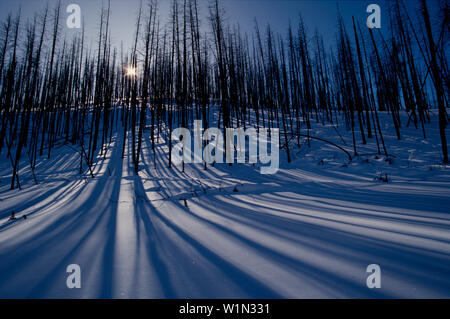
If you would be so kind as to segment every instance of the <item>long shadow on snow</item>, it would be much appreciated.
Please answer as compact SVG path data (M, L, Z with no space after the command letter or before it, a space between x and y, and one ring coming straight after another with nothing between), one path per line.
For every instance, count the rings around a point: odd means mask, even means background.
M113 198L118 198L120 187L120 178L111 179L115 182L111 187L105 187L103 181L107 182L108 178L106 173L98 179L87 200L84 201L77 211L71 214L67 213L51 225L51 232L48 228L43 231L42 239L38 243L34 242L24 243L19 252L15 251L13 253L18 255L13 257L10 252L0 259L8 258L8 264L0 268L0 274L6 274L7 278L0 278L3 283L8 282L12 283L6 291L0 288L0 297L9 298L15 297L42 298L53 286L58 285L65 287L65 267L71 262L100 224L106 222L107 240L99 239L99 246L104 245L103 250L103 287L99 287L101 297L110 299L112 291L112 271L114 256L115 230L117 203L110 204L110 200L104 201L111 190ZM25 287L21 285L14 285L13 279L21 275L30 275L22 273L30 266L30 261L38 261L44 258L59 260L53 268L44 270L45 275L37 283L30 287ZM121 177L122 161L109 160L108 168L116 173L117 177ZM69 246L63 256L54 257L55 246L62 245L64 242L64 247ZM115 146L115 151L111 155L111 159L119 158L119 148ZM79 235L73 241L67 242L72 233ZM40 274L42 269L29 269L34 274ZM84 185L78 192L75 197L80 195L88 185ZM90 255L97 255L99 251L93 251ZM90 269L89 265L85 265L84 269ZM102 207L95 207L99 202ZM79 225L85 225L84 229ZM17 290L11 290L11 286Z
M154 237L156 230L153 226L152 218L158 218L162 223L181 237L188 244L193 247L203 256L208 260L216 265L233 281L237 283L249 296L261 298L280 298L281 296L266 285L244 272L228 261L222 258L216 253L199 242L178 226L176 225L158 211L155 207L151 206L151 217L148 212L138 206L137 211L139 216L143 221L150 239L161 240ZM156 264L156 269L161 276L165 288L166 298L177 298L174 289L170 286L167 272L161 258L157 256L157 252L151 251L152 264ZM141 178L137 177L135 180L135 192L141 194L145 194L145 190ZM187 212L180 206L182 212L185 213ZM147 202L151 202L147 197ZM150 243L154 245L156 243Z
M448 264L448 256L395 243L390 242L384 239L375 239L365 236L314 224L314 223L276 216L262 212L263 206L254 204L254 210L243 209L238 205L223 202L219 198L215 198L215 208L213 213L227 218L235 222L240 223L270 234L270 236L277 236L295 242L319 252L342 258L348 258L363 265L372 260L378 260L384 265L383 269L400 274L406 278L415 278L423 284L448 294L450 289L450 282L446 279L450 271ZM345 254L337 253L338 247L347 249L350 253ZM198 201L196 205L210 210L210 207ZM271 208L274 212L296 214L281 210ZM332 273L329 273L330 277L324 281L329 282L333 280ZM270 225L277 225L275 230L271 229ZM297 233L301 226L301 236ZM436 274L447 274L444 276L436 276ZM293 264L299 261L292 259ZM279 231L284 231L288 234L283 234ZM337 287L347 287L348 285L339 286ZM334 238L331 243L329 238ZM237 198L232 199L239 202ZM366 293L367 289L362 290Z

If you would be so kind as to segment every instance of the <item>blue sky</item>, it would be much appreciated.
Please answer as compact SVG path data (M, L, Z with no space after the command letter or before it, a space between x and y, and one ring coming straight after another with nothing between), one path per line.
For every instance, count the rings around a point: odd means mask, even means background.
M298 15L302 14L311 36L316 29L323 35L326 42L331 46L335 38L337 19L337 9L338 5L345 22L350 28L353 15L363 26L367 18L366 7L373 2L379 4L382 10L382 28L385 33L389 31L388 19L384 18L389 7L389 0L346 0L340 1L330 0L222 0L222 5L225 10L225 19L232 24L239 24L242 31L251 33L254 29L254 19L256 18L262 30L268 23L274 29L285 34L290 20L295 27L298 20ZM140 0L111 0L112 11L111 16L112 39L114 44L119 47L122 40L126 49L131 45L135 28L136 18ZM65 27L65 20L68 15L65 11L68 4L75 3L80 5L88 36L94 45L99 25L98 19L102 0L62 0L62 20L63 31L69 33L74 32ZM3 21L8 12L16 12L21 5L25 17L33 17L34 13L42 11L48 0L13 0L9 1L1 0L0 5L0 17ZM159 15L163 23L168 21L171 0L159 0ZM208 0L198 0L203 12L203 25L206 31L210 29L206 17ZM410 14L414 19L418 12L416 0L404 0L410 10ZM427 2L432 12L436 12L439 0L428 0ZM49 0L50 6L54 6L57 0Z

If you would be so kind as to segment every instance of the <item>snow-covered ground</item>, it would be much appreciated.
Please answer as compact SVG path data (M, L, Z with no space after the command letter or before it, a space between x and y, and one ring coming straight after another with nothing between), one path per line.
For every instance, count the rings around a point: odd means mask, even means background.
M143 148L143 165L138 177L134 175L128 143L125 158L121 160L122 138L116 135L105 157L97 157L94 179L78 175L79 155L68 146L60 145L50 160L41 160L35 173L40 184L35 185L25 161L21 173L23 190L9 190L11 172L4 151L0 157L0 298L281 298L450 297L450 167L442 166L436 116L432 116L432 123L426 126L428 138L424 140L419 129L402 127L402 141L396 141L394 129L387 124L383 133L391 159L390 163L376 153L375 137L363 148L358 143L359 156L349 163L345 153L328 144L312 140L310 149L303 138L301 147L292 149L294 160L289 165L282 150L280 171L275 175L261 175L258 165L218 164L205 171L201 164L188 164L183 174L180 167L167 168L167 145L160 141L153 155L148 131ZM315 124L311 134L334 141L351 152L351 135L341 123L338 129L347 145L343 143L331 125ZM381 268L381 289L369 289L366 285L366 266L377 263ZM68 289L66 267L70 264L81 265L82 289ZM14 209L18 218L14 223L7 220ZM387 183L378 179L387 176Z

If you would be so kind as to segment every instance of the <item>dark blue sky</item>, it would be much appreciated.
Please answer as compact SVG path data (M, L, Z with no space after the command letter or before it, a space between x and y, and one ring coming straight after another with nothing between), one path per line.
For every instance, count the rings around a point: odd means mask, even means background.
M379 4L382 10L382 28L384 32L389 31L389 26L386 14L389 7L389 0L345 0L341 1L329 0L223 0L222 5L226 12L225 17L228 22L239 24L243 31L250 32L254 31L254 19L256 18L262 30L269 23L273 29L285 33L290 20L295 27L298 20L298 15L302 14L311 37L316 29L324 36L326 42L331 45L335 38L337 19L337 7L339 7L345 21L349 27L353 16L364 26L367 18L366 7L372 3ZM126 49L131 45L140 0L111 0L112 9L111 22L113 43L119 47L122 40ZM65 20L68 15L65 11L68 4L75 3L80 5L86 26L87 34L95 44L99 24L98 19L102 0L62 0L62 20L63 31L70 34L70 30L65 27ZM45 7L47 0L0 0L0 17L3 21L8 12L16 12L20 5L25 17L32 17L35 12L39 12ZM168 22L170 0L159 0L159 13L162 22ZM405 0L406 5L410 8L410 15L414 19L418 12L417 8L418 0ZM208 21L206 17L208 0L198 0L204 15L202 23L209 29ZM427 0L432 12L436 12L439 0ZM49 5L53 7L57 0L48 0Z

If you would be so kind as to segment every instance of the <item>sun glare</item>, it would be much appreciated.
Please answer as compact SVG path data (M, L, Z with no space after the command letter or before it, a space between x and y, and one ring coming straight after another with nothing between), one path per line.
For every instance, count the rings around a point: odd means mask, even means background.
M137 75L137 71L136 68L130 67L131 68L127 68L126 71L126 75L132 77L136 76Z

